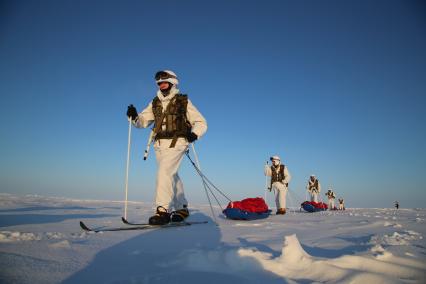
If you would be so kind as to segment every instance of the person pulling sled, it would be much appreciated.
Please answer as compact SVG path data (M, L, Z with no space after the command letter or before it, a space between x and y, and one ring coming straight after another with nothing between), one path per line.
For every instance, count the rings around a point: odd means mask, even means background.
M306 188L310 195L310 201L313 202L318 202L318 196L321 190L321 186L318 179L317 179L315 175L311 175L308 181L307 187Z
M275 200L277 209L276 214L278 215L282 215L286 214L286 196L288 189L288 184L291 179L291 176L287 168L283 163L282 165L279 156L274 156L270 158L272 165L265 165L264 174L271 177L271 181L270 185L269 190L274 190L275 196Z
M160 71L155 74L155 80L159 90L154 98L142 112L138 113L136 109L132 104L128 106L127 115L132 121L133 125L138 128L147 128L153 123L154 148L158 166L156 182L156 192L155 199L156 211L154 215L149 218L149 224L156 225L166 224L170 222L180 222L189 216L188 203L185 197L183 184L178 174L178 170L184 154L187 151L189 144L200 138L207 130L207 123L205 119L188 98L187 95L181 94L177 86L179 82L176 74L169 70Z
M340 198L338 199L339 203L339 210L345 210L344 199L342 198Z
M336 196L332 189L330 187L327 192L324 194L327 196L328 200L328 209L331 210L336 210L335 204L335 200Z

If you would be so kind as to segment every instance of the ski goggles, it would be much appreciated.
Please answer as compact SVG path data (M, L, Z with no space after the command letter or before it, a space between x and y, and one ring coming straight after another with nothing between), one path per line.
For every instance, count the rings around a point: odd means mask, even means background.
M160 71L155 74L155 80L157 81L162 79L177 78L177 77L168 73L163 71Z

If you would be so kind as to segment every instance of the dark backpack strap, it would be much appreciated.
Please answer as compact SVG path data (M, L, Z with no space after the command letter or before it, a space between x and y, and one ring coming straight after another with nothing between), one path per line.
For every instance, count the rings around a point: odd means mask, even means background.
M282 172L283 180L287 179L286 178L285 171L285 165L284 164L280 165L283 167L281 168ZM288 183L285 183L286 187L288 187Z

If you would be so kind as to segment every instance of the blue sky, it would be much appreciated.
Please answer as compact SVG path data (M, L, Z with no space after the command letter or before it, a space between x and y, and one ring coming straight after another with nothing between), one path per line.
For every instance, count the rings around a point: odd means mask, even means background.
M265 184L262 167L270 155L280 155L293 177L290 188L293 198L305 198L304 188L309 175L315 173L325 189L331 185L339 197L345 197L348 207L389 207L398 199L403 207L424 207L426 196L423 176L426 169L425 132L426 80L426 7L423 1L68 1L1 1L0 6L0 127L1 133L0 192L118 200L123 199L128 125L125 113L128 104L133 103L140 111L155 96L156 88L153 76L156 71L166 68L175 71L180 79L180 88L205 116L209 124L208 133L196 144L203 172L234 200L263 195ZM153 201L156 166L154 155L144 162L142 157L148 135L148 130L133 129L129 199ZM188 161L183 160L181 173L189 202L207 202L201 183Z

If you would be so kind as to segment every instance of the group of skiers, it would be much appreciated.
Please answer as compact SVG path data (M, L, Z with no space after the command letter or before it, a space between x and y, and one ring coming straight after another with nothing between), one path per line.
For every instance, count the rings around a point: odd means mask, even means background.
M311 175L309 180L308 182L307 189L308 191L311 195L311 201L318 202L318 196L321 190L321 187L319 181L316 177L315 175ZM341 198L338 199L339 203L339 207L337 208L336 209L335 203L336 195L330 186L325 194L328 200L328 204L327 205L329 210L345 210L344 204L344 200L345 199Z
M265 165L264 172L265 175L271 177L269 189L271 191L273 190L275 194L275 201L277 210L276 213L278 215L284 215L286 212L286 197L288 189L288 185L291 179L291 176L286 166L282 164L279 156L274 156L270 158L272 165ZM306 188L310 196L310 201L318 203L319 199L319 195L321 191L321 185L319 181L313 173L309 178ZM336 196L331 187L330 187L325 194L328 200L328 208L331 210L345 210L344 201L343 197L338 199L339 205L336 209L335 202Z
M172 70L161 70L154 75L158 90L154 98L143 111L138 113L137 109L132 104L128 106L126 114L136 128L146 128L153 124L152 133L154 140L154 148L158 166L156 185L155 203L156 209L154 215L149 218L149 224L160 225L172 222L181 222L189 216L188 203L184 193L183 184L178 174L178 170L184 154L190 144L205 134L207 130L207 122L203 116L190 101L186 95L182 94L178 88L179 81L177 76ZM270 176L271 180L269 189L274 191L277 210L275 214L282 215L286 214L286 196L291 176L286 166L281 161L277 155L270 158L272 165L264 168L265 175ZM308 181L307 189L311 196L311 201L318 202L318 196L320 192L320 183L313 174ZM334 204L335 194L330 188L326 194L329 201L329 208L335 208ZM339 199L339 208L344 209L343 199Z
M307 189L308 191L311 195L311 201L318 202L318 196L321 190L321 187L319 181L316 177L315 175L311 175L309 180L308 182ZM329 210L345 210L344 200L343 198L339 198L338 200L339 204L338 208L336 208L335 203L336 195L332 189L330 186L325 194L328 200L328 204L327 205Z

